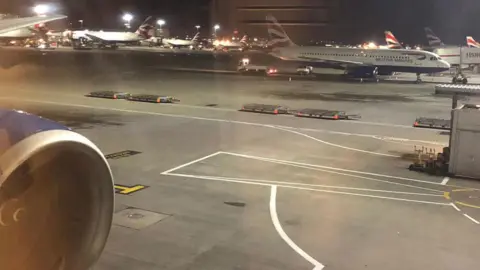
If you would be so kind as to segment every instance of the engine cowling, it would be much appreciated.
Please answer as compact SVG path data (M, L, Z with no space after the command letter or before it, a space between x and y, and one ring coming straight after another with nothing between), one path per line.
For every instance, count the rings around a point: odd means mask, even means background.
M102 252L110 231L114 206L114 189L111 171L106 160L98 148L90 141L83 136L55 122L19 111L0 110L0 268L16 270L45 269L62 269L85 270L94 264Z
M353 78L375 78L378 74L378 68L373 66L359 66L357 67L353 67L346 70L346 75Z

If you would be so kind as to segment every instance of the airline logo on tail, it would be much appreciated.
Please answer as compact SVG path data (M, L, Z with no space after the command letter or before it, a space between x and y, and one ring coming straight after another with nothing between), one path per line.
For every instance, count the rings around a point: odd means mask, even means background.
M387 45L389 49L394 49L403 48L403 46L401 45L393 34L393 33L389 31L385 31L385 37L387 44Z
M154 32L155 28L150 22L152 19L152 17L150 15L139 27L135 33L140 36L146 39L150 38L150 37L154 36Z
M467 46L469 47L480 48L480 44L473 39L473 37L469 36L466 37L467 42Z
M434 34L434 33L430 28L426 27L427 28L424 28L429 45L429 46L434 47L440 47L445 45L440 39L439 37Z
M197 32L194 37L193 37L191 41L193 42L197 42L199 38L199 34L201 33Z
M247 44L247 35L244 35L240 41L241 44Z
M273 48L278 47L287 47L296 46L291 40L276 19L272 15L268 15L266 18L267 23L268 27L268 35L269 37L268 46Z

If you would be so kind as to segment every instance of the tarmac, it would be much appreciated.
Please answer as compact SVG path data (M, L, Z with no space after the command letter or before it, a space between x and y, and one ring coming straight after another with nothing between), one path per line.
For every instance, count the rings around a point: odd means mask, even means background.
M94 270L206 269L476 269L478 263L476 234L480 224L479 185L478 181L420 174L407 169L415 156L414 149L423 148L437 152L448 144L448 131L412 128L415 117L449 118L451 99L433 95L433 85L404 82L361 83L282 76L273 78L208 72L189 72L175 68L227 70L243 55L223 55L217 58L205 53L204 59L195 54L178 59L174 53L154 54L147 52L75 52L63 53L59 52L24 57L22 62L0 72L0 103L2 107L20 109L63 123L89 138L106 154L116 154L119 158L109 159L117 186L127 188L142 186L133 193L116 195L115 217L107 247ZM238 111L246 103L280 104L293 109L310 108L336 110L361 115L361 120L342 121L301 118L290 115L258 114ZM88 92L105 90L142 94L168 95L180 99L177 104L158 104L85 97ZM461 102L477 102L473 98Z

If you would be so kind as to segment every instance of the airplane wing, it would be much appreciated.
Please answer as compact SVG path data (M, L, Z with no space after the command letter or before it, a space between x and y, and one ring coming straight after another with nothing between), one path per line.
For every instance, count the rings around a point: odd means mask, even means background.
M0 20L0 34L5 33L19 29L33 26L37 24L41 24L49 22L66 18L68 16L62 15L53 15L49 16L41 16L29 17L21 18L7 19Z
M285 61L294 62L300 65L310 66L315 67L329 68L338 69L344 69L353 67L368 66L372 66L372 64L368 63L361 62L355 61L337 60L329 59L324 59L316 57L301 56L295 59L291 59L283 57L277 57Z
M309 57L304 56L300 56L299 58L310 62L317 62L334 65L356 66L368 66L371 64L367 64L363 62L353 61L339 60L325 59Z
M139 41L143 39L136 34L128 32L85 32L85 36L86 36L93 40L98 41L106 42L127 43L132 42Z

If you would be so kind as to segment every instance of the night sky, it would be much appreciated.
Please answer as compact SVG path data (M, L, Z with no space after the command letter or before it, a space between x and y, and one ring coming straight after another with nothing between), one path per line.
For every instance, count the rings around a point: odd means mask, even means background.
M466 35L471 35L480 39L480 0L331 0L341 2L338 14L334 20L339 30L336 36L337 41L358 42L372 39L383 40L383 30L391 30L399 40L409 43L425 43L424 27L429 26L447 43L456 44L463 43ZM60 12L69 16L69 20L78 24L77 19L84 19L86 27L110 29L121 28L121 13L130 12L136 16L136 21L131 23L134 27L150 15L165 19L172 32L179 35L192 30L194 25L199 24L209 27L209 0L53 0L61 8ZM13 13L26 15L30 7L40 2L29 0L1 0L0 5L0 13Z

